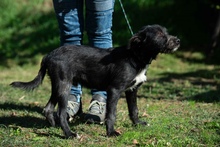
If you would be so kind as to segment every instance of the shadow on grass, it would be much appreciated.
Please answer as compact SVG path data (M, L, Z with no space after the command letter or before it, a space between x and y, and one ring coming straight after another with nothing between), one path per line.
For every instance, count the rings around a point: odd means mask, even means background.
M220 63L220 57L219 59L220 52L220 48L217 49L216 47L215 53L211 56L208 56L203 53L201 53L205 56L201 58L200 56L200 58L194 57L188 57L184 56L184 53L176 54L173 55L180 59L184 62L193 63L205 64L210 65L219 65ZM193 54L194 52L194 51L189 49L186 51L191 51L189 52ZM195 52L198 52L198 50L195 50ZM182 50L181 48L178 50Z
M4 104L0 104L0 108L4 111L13 110L11 109L18 111L24 111L26 110L30 112L30 111L33 112L42 113L42 109L43 110L41 107L37 106L27 105L21 104L7 103L2 103Z
M170 93L175 93L176 96L180 97L180 100L192 100L198 102L204 102L209 103L216 102L220 102L220 84L218 80L216 80L220 78L220 69L216 69L210 70L206 69L208 70L200 70L184 73L166 73L160 74L164 76L164 77L157 80L156 81L156 82L161 83L169 83L170 87L168 87L164 88L170 91ZM187 91L188 93L191 92L190 96L185 96L185 94L183 94ZM206 92L202 92L200 93L198 92L205 89L207 89ZM182 86L177 86L177 85L181 85ZM185 90L184 92L184 88L186 88ZM153 82L155 81L150 81Z
M158 100L168 99L173 100L179 100L181 101L186 100L198 102L213 103L219 103L220 101L220 68L212 67L208 66L210 67L206 69L193 70L183 73L169 72L165 72L161 73L159 78L151 79L148 80L140 89L138 95L138 97L146 98L150 98Z
M196 85L214 85L218 84L216 80L214 79L219 79L220 77L220 68L216 69L211 69L213 70L206 69L198 70L190 72L184 73L173 73L167 72L160 74L165 77L161 78L160 77L160 81L166 81L173 82L173 80L186 80L190 81L191 84Z
M5 112L6 111L11 111L11 113L10 116L1 116L0 119L0 124L2 124L6 126L13 125L19 126L27 128L42 128L45 126L49 126L49 124L46 120L42 118L38 118L34 116L30 116L33 114L22 116L20 113L20 111L36 112L40 114L42 114L42 108L37 106L33 106L21 104L5 103L1 104L0 105L1 111ZM12 111L10 110L14 110Z
M211 90L207 92L196 94L198 95L193 95L195 96L188 98L191 100L193 100L197 102L205 102L207 103L220 102L220 88L217 89L219 90Z
M53 131L53 132L47 130L43 130L43 131L40 129L45 129L45 127L50 127L49 123L44 119L39 118L32 116L5 116L1 117L0 116L1 122L0 120L0 125L3 125L11 128L15 128L15 129L19 127L25 128L29 128L33 129L33 132L39 136L43 137L47 137L52 136L59 138L64 139L65 137Z
M43 136L47 137L50 136L54 136L60 138L65 139L64 135L60 135L53 131L54 132L38 130L46 127L51 127L51 126L48 121L44 117L42 111L43 110L41 107L37 106L27 105L22 104L6 103L2 103L4 104L0 104L1 111L4 111L2 112L13 110L10 115L6 116L0 116L0 125L13 127L16 127L33 128L34 133L35 133L39 136ZM24 116L21 114L21 110L22 111L26 113L25 111L31 112L35 112L41 115L43 116L41 117L37 117L30 113L30 114ZM75 126L80 124L83 123L82 119L75 119L75 122L70 124L70 126ZM59 124L56 124L56 127L60 128L61 131L61 129Z

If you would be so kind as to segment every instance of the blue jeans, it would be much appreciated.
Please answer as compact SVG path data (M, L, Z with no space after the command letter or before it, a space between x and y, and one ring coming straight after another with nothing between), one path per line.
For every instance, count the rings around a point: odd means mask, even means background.
M83 44L83 36L84 28L87 33L89 45L94 47L103 48L103 49L112 47L112 29L111 31L112 23L112 19L114 3L114 0L57 0L53 0L54 8L57 18L59 26L60 32L60 39L61 45L71 45L69 44L79 45ZM72 86L71 90L71 94L76 95L79 101L82 93L82 88L80 84L77 86ZM92 95L98 94L107 99L107 93L104 91L100 91L93 89L91 91ZM85 16L84 14L84 6L86 7L85 11Z

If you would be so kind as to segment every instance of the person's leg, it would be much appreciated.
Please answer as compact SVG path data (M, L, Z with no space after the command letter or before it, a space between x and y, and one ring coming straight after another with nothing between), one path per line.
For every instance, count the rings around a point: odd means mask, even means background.
M112 29L111 31L112 25L112 20L114 4L114 0L86 0L86 29L90 46L106 49L112 47ZM91 92L93 96L89 109L89 113L87 114L85 118L87 121L94 122L100 122L100 123L104 122L106 109L106 103L107 93L104 91L100 91L93 89Z
M60 34L60 42L61 46L66 45L74 44L75 45L80 45L82 44L83 32L84 25L83 18L83 0L53 0L54 8L58 22L59 26ZM73 116L78 112L80 104L80 99L82 92L81 85L79 84L76 86L72 86L70 94L72 94L71 95L68 102L67 112L69 116Z
M60 42L61 46L66 45L73 44L77 45L81 45L82 44L83 32L84 25L83 20L83 0L53 0L54 8L58 22L59 26L60 34Z

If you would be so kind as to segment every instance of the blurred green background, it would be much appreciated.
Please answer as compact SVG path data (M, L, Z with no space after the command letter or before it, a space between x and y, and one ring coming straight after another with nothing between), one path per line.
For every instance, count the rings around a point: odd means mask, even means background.
M150 24L159 24L165 26L171 34L178 36L181 40L181 49L179 50L192 52L197 51L201 52L207 56L208 61L216 64L220 64L219 47L218 45L212 46L213 42L213 36L216 32L215 39L219 38L217 29L220 27L218 23L219 12L220 10L219 0L162 0L164 1L156 0L122 0L126 12L134 32L138 31L142 26ZM59 33L57 21L53 9L52 0L1 0L0 3L0 61L0 65L8 67L15 65L22 65L28 63L33 63L38 62L38 55L43 55L56 48L59 46ZM118 0L116 0L113 24L113 40L115 46L126 44L128 40L131 36L123 14ZM217 39L217 44L219 40Z

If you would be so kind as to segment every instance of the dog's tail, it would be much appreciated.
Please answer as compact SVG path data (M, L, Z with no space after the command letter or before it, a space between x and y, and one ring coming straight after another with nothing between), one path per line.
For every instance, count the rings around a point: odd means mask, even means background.
M10 85L13 87L20 88L26 90L33 90L41 84L45 76L47 69L47 65L45 63L46 57L44 57L41 62L41 66L37 76L31 81L27 82L22 82L18 81L16 82L12 82Z

